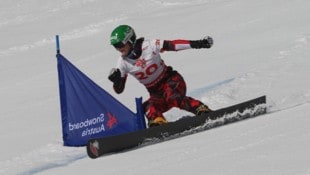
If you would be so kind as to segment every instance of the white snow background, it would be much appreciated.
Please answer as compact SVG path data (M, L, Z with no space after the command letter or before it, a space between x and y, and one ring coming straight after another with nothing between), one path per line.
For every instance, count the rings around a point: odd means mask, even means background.
M139 0L132 1L118 0L109 1L93 0L0 0L0 141L0 174L45 174L49 175L72 174L124 174L128 175L175 174L181 175L194 174L231 174L310 175L310 25L309 0ZM137 35L152 39L200 39L207 35L214 37L214 45L211 49L191 50L163 53L162 56L166 63L182 73L188 85L188 94L203 101L214 109L224 107L267 94L268 114L262 116L173 140L120 153L108 155L95 160L88 158L85 147L72 148L62 146L62 138L55 42L55 35L60 34L62 54L98 84L135 112L134 98L142 96L146 99L148 94L144 87L131 77L128 81L124 93L120 95L115 94L107 77L119 54L109 43L109 37L112 30L119 24L128 24L135 28ZM185 113L177 110L166 113L168 120L173 121Z

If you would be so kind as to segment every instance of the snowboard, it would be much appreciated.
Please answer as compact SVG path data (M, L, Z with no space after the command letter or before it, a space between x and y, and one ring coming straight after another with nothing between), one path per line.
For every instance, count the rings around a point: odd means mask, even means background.
M237 104L216 110L212 112L205 114L197 116L188 117L184 117L174 122L170 122L167 124L144 129L124 134L99 138L94 138L89 140L87 144L87 153L90 158L97 158L103 155L111 153L118 152L130 149L137 148L140 146L152 144L171 139L195 133L201 131L206 130L224 125L230 123L253 117L266 113L267 109L266 104L266 96L262 96L257 98Z

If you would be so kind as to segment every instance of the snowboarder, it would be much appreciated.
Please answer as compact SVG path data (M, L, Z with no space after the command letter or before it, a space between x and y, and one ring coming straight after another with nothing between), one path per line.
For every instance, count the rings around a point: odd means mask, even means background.
M111 32L110 43L121 53L121 57L119 59L115 68L112 68L108 79L113 82L113 88L118 95L123 92L128 74L133 76L146 87L150 95L149 99L143 103L143 108L148 121L149 128L150 127L156 126L168 123L163 114L174 106L197 115L213 111L209 107L200 101L186 95L186 84L182 76L175 70L171 66L167 66L161 58L160 53L167 51L176 51L193 48L197 49L204 48L210 48L213 44L213 39L209 36L199 40L151 40L142 38L136 39L136 35L133 28L127 25L120 25Z

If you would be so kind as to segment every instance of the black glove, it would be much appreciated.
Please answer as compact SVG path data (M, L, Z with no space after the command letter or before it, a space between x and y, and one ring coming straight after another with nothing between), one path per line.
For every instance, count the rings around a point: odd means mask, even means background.
M144 40L144 38L140 38L135 41L137 42L135 42L133 47L131 51L127 57L134 60L139 58L141 56L142 52L142 44Z
M120 70L116 68L112 68L108 77L109 80L113 82L113 83L117 85L118 84L121 82L121 74Z
M200 40L190 41L190 44L191 48L199 49L202 48L210 48L213 44L213 39L209 36L206 37Z

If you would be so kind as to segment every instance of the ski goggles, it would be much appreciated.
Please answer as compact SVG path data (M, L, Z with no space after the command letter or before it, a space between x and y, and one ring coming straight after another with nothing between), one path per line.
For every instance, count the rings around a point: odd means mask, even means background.
M118 49L122 48L126 45L121 42L117 43L112 45L117 49Z

